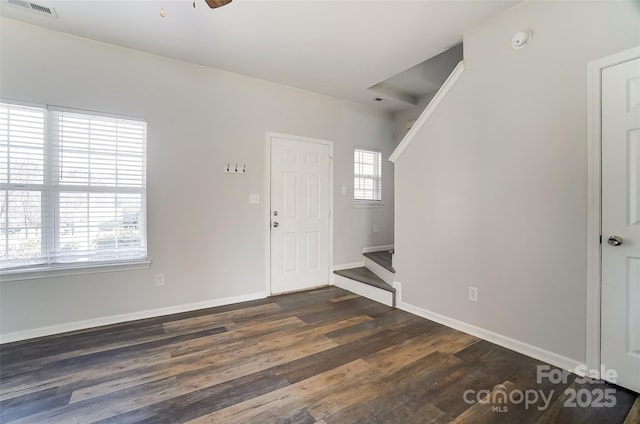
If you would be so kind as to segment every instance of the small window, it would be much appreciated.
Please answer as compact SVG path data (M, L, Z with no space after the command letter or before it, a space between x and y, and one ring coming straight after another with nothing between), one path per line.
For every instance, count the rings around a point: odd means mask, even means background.
M382 153L378 151L356 148L354 151L354 200L359 201L382 201L381 193L382 185Z

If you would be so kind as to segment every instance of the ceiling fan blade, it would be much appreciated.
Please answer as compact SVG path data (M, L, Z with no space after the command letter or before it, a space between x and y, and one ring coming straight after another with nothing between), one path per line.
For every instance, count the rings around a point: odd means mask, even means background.
M211 8L215 8L223 6L231 2L233 0L205 0L209 7Z

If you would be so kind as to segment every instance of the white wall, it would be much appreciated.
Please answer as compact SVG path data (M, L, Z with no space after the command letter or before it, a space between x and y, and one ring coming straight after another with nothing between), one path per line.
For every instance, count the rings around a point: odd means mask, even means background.
M321 95L46 30L7 19L1 19L0 95L4 98L143 117L148 118L148 254L153 263L149 270L87 275L0 283L0 330L2 334L96 318L261 292L265 290L265 214L266 132L270 131L331 140L335 141L335 235L334 264L360 261L362 247L393 243L392 213L393 183L390 164L385 165L385 199L388 206L380 209L355 209L339 189L344 184L352 191L352 147L365 146L383 150L387 158L392 150L393 122L390 114ZM227 162L247 163L248 175L234 176L222 173ZM262 193L261 205L248 205L248 193ZM153 275L164 272L167 286L155 288ZM377 235L372 232L373 222L380 226Z
M394 114L394 145L397 146L402 140L408 132L410 128L407 128L406 124L411 121L415 121L428 105L437 92L437 90L430 93L428 93L419 97L417 105L410 108L399 111Z
M528 2L464 34L465 72L396 163L395 235L397 280L402 283L404 301L421 308L498 333L579 362L585 361L587 152L587 62L640 44L640 6L627 2ZM527 28L535 33L530 45L520 51L509 48L512 34ZM467 288L471 285L479 287L479 303L467 302Z

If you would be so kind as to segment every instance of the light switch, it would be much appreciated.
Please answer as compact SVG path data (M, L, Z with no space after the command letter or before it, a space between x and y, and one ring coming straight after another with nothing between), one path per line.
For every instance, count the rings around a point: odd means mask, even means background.
M344 184L342 187L341 185L341 193L342 195L346 195L347 193L347 188Z
M260 196L259 194L251 193L249 196L249 203L252 204L259 204L260 202Z

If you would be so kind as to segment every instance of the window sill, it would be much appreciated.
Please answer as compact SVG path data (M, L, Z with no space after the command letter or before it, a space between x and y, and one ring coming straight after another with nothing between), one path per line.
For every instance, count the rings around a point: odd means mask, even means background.
M66 276L92 274L124 271L148 269L151 264L151 260L137 260L139 261L114 262L97 264L67 265L62 265L47 267L38 267L13 270L0 271L0 282L4 282L57 277Z
M353 201L353 208L376 208L383 207L384 203L381 201Z

